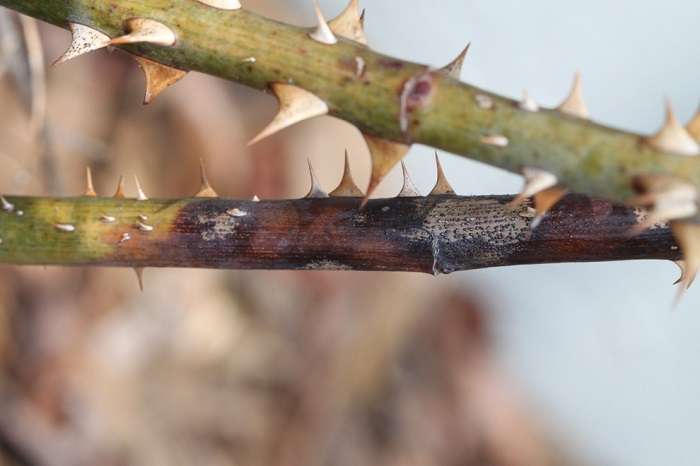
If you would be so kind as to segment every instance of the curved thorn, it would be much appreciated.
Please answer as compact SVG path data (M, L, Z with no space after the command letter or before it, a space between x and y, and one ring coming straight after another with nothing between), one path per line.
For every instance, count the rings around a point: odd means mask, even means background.
M307 159L309 170L311 186L309 191L305 197L306 199L321 198L327 198L330 196L322 188L317 178L310 160Z
M359 0L351 0L346 7L338 16L328 22L329 27L333 33L337 35L367 46L367 40L364 28L364 11L360 11Z
M309 37L318 42L323 44L332 45L337 43L337 39L330 28L322 13L317 0L313 0L318 23L317 28L313 32L309 33Z
M176 40L176 36L172 30L160 22L146 18L131 18L125 22L126 29L128 33L110 40L109 45L120 45L142 43L147 43L165 46L171 46L175 44Z
M329 110L327 104L317 96L299 87L293 85L282 83L273 83L271 87L279 103L279 110L273 121L247 144L250 146L284 129L302 121L327 114Z
M194 197L201 198L218 198L219 196L210 184L207 176L204 161L200 157L200 189Z
M451 62L440 70L449 76L455 79L459 80L461 76L462 71L464 62L471 45L471 42L469 42L459 55Z
M343 174L340 182L337 188L328 195L331 197L363 197L363 193L356 185L352 176L347 149L345 152L345 158Z
M403 184L402 188L397 197L420 197L422 196L413 182L410 177L408 170L404 161L401 161L402 172L403 176Z
M683 294L693 283L697 275L700 268L700 224L689 222L675 221L671 223L671 227L676 240L683 254L684 272L681 277L679 291L675 302L678 303Z
M438 155L436 151L435 157L437 172L437 180L435 185L429 196L437 196L454 195L456 194L446 177L441 163Z
M366 142L371 156L372 168L370 179L363 204L364 205L379 185L396 164L404 158L410 149L410 146L381 138L363 134L363 136Z
M53 62L52 66L56 66L70 60L93 51L103 48L109 45L110 41L110 37L101 32L84 25L71 22L69 26L72 34L72 42L68 49L57 59Z
M539 168L525 167L522 171L525 181L524 187L521 193L506 206L510 209L514 209L523 203L526 199L534 196L539 193L557 185L558 181L557 177L553 174Z
M687 276L687 271L685 263L685 261L681 259L682 260L674 261L674 264L676 264L680 271L680 275L678 279L673 283L674 286L685 281Z
M241 8L241 3L237 0L196 0L201 3L212 7L224 10L237 10Z
M161 93L166 89L180 80L188 73L179 69L163 65L154 61L138 56L134 56L140 67L144 72L146 84L146 88L143 103L145 105L149 104Z
M589 119L589 112L584 100L582 89L582 82L580 72L576 72L575 75L573 84L569 94L562 104L559 105L558 110L569 115L584 119Z
M141 186L139 179L136 175L134 175L134 179L137 191L137 200L142 201L148 200L148 198L144 192Z
M86 197L97 197L97 194L94 188L93 179L91 169L89 166L86 166L86 188L83 195Z
M657 134L647 139L647 141L651 146L659 150L680 155L693 156L700 155L700 145L695 141L691 135L680 123L675 115L669 100L666 100L666 119L664 124Z
M113 197L114 198L118 199L122 199L126 198L125 191L125 180L123 175L119 177L117 188Z

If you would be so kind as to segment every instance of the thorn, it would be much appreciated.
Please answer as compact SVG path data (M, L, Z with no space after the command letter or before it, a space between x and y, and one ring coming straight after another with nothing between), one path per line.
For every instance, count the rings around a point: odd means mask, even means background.
M70 60L93 51L106 47L110 41L109 37L101 32L84 25L73 23L69 24L72 35L72 40L71 44L64 54L55 61L51 66L56 66Z
M688 131L695 140L700 143L700 106L695 115L688 125L687 128Z
M458 80L460 79L463 66L466 57L471 45L471 42L466 45L466 46L454 60L440 70L441 71L451 77Z
M252 202L260 202L260 198L256 195L254 195L253 199L252 197Z
M342 178L337 188L328 195L331 197L363 197L362 191L358 188L353 179L350 167L348 154L346 149L345 154L345 164Z
M0 195L0 206L4 212L13 212L15 207L14 204L10 203L5 197Z
M172 67L166 66L143 57L136 56L134 57L145 74L146 88L143 103L145 105L149 104L161 93L166 89L180 80L187 74L187 71L180 70Z
M695 223L687 222L675 221L670 224L674 235L680 247L684 257L683 262L684 266L678 265L681 267L682 273L679 283L680 287L675 302L678 303L686 290L690 288L694 281L700 268L700 225Z
M337 35L367 46L367 40L364 28L364 12L360 10L359 4L359 0L350 0L348 6L336 17L328 22L331 31Z
M309 37L318 42L329 45L337 44L337 39L330 28L324 17L318 4L318 0L313 0L318 23L317 28L313 32L309 33Z
M199 192L194 197L201 198L217 198L219 197L215 190L211 186L208 179L203 159L200 158L200 188Z
M401 161L402 170L403 176L403 184L402 188L397 197L421 197L421 194L411 179L408 170L404 161Z
M507 208L514 209L523 203L527 198L532 197L539 193L557 185L558 181L556 176L546 171L537 168L525 167L522 172L525 179L525 184L522 192L507 205Z
M172 30L160 22L146 18L130 18L125 23L125 27L128 33L110 40L109 45L120 45L142 43L147 43L165 46L171 46L175 44L176 40L176 36Z
M556 186L539 192L534 195L535 211L535 217L532 222L531 227L534 230L546 216L549 211L568 193L568 190Z
M86 166L86 188L84 194L85 197L97 197L97 194L94 188L93 181L93 179L91 169L89 166Z
M144 290L143 276L144 272L144 268L142 267L134 267L133 269L136 275L140 291L143 292Z
M212 7L224 10L237 10L241 8L241 3L237 0L196 0L201 3Z
M120 176L117 187L117 189L113 197L118 199L122 199L126 198L125 191L125 183L124 176Z
M666 100L666 120L663 126L657 134L648 139L648 143L653 147L659 150L680 155L693 156L700 155L700 145L695 141L691 135L680 123L675 115L669 100Z
M322 188L316 176L312 165L310 160L307 160L309 169L311 185L310 189L308 194L304 197L308 199L317 198L328 198L329 196Z
M558 108L558 110L569 115L584 119L589 119L589 112L584 100L582 89L582 82L580 73L576 71L573 84L569 94L562 104Z
M135 183L137 190L137 200L142 201L148 200L148 198L145 194L142 188L139 180L137 176L135 174L134 176Z
M437 180L435 185L429 196L439 196L454 195L456 194L446 177L437 153L436 151L435 157L437 172Z
M694 185L682 179L666 175L642 175L635 178L635 188L640 194L629 200L630 204L651 209L646 219L635 226L630 233L631 237L659 223L690 217L696 214L698 209L697 205L698 191Z
M254 144L286 128L302 121L327 114L329 110L325 102L315 95L299 87L293 85L282 83L273 83L271 87L279 102L279 109L277 114L273 120L265 129L249 142L249 146Z
M534 112L539 112L539 106L526 90L524 90L522 99L519 103L519 108L525 111Z
M677 285L685 281L687 276L687 271L686 267L685 262L684 260L677 260L679 261L674 261L674 262L678 267L680 271L680 276L673 284L673 285Z
M370 180L365 198L362 205L364 206L369 198L393 167L406 156L411 146L364 134L363 135L371 155L372 169Z

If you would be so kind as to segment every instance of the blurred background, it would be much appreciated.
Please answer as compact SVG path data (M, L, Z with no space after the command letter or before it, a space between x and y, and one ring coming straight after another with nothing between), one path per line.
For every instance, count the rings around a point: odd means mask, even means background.
M147 270L145 292L139 292L132 270L0 267L0 465L586 465L698 465L697 423L700 418L700 291L693 289L675 311L671 311L677 269L670 263L643 261L630 263L545 265L467 272L436 278L410 274L246 272ZM0 189L3 193L75 195L83 191L84 166L92 166L99 193L112 195L119 174L137 174L151 198L192 195L198 187L198 158L205 159L212 183L220 194L233 197L291 198L307 192L306 157L312 161L326 189L332 189L340 178L344 148L349 149L356 180L366 186L370 160L357 130L339 120L324 118L298 125L248 150L246 142L275 114L275 99L232 83L193 73L144 109L141 105L144 81L135 63L122 53L99 52L49 71L44 84L29 72L58 57L70 42L68 32L42 24L35 26L0 8ZM684 122L694 113L700 97L699 29L700 3L687 1L591 0L584 2L493 0L365 0L369 41L377 51L437 66L445 65L471 40L463 80L517 98L526 87L541 105L554 106L567 94L574 71L582 71L587 102L596 120L645 134L655 131L663 121L662 100L668 95ZM447 174L459 194L515 193L521 178L444 153ZM311 1L245 0L245 7L298 26L315 24ZM415 146L406 160L415 182L426 193L435 179L430 148ZM344 0L320 1L327 18L344 8ZM400 173L394 173L381 194L392 195L399 189Z

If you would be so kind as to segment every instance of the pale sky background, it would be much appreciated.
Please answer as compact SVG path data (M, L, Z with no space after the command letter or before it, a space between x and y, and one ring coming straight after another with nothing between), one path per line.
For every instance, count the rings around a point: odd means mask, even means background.
M677 268L670 262L647 261L603 264L545 265L459 273L447 278L479 291L495 312L501 362L523 390L530 405L560 429L557 435L595 464L645 466L697 466L700 462L698 431L700 413L700 288L693 288L676 311L671 311ZM568 91L574 71L582 70L586 99L595 120L638 132L654 132L663 121L663 98L669 95L680 118L688 120L700 102L700 62L698 58L700 3L687 0L588 0L584 2L553 0L519 1L515 0L364 0L370 43L378 51L437 66L449 62L469 40L473 43L462 78L466 81L507 96L518 97L526 87L542 106L558 105ZM516 193L521 178L456 156L442 156L456 190L462 194ZM426 192L435 179L429 148L415 147L407 161L416 182ZM321 5L328 18L342 9L346 0L322 0ZM314 24L310 2L298 1L301 24Z

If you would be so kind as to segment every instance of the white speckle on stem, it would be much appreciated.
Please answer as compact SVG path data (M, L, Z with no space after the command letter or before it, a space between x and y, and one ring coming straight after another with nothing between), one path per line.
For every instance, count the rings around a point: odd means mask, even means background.
M143 232L152 232L154 229L154 227L150 225L145 224L141 222L140 221L137 225L138 229Z
M70 224L55 224L54 226L57 230L68 233L71 233L76 231L76 227L74 225Z
M116 222L116 218L112 216L106 215L104 215L100 217L100 221L105 224L109 224L114 223Z
M5 197L1 196L0 197L0 205L2 209L3 210L7 212L12 212L14 209L14 205L7 201Z

